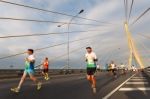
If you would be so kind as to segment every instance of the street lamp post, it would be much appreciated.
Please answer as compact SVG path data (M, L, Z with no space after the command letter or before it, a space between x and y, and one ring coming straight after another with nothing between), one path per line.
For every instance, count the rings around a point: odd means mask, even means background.
M71 22L80 14L84 12L83 8L81 11L80 9L80 13L79 11L75 16L73 16L67 24L67 33L68 31L67 36L67 56L68 54L67 63L67 67L69 70L70 62L70 32L69 34L70 26ZM57 26L58 27L60 27L66 24L66 23L62 24Z

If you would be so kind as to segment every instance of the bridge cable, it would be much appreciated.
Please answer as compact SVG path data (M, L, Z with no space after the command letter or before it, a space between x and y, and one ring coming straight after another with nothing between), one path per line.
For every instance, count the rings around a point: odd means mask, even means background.
M42 36L51 35L60 34L64 34L71 33L69 34L76 33L81 33L86 32L84 33L89 32L93 32L91 31L99 32L103 30L88 30L86 31L75 31L67 32L63 32L53 33L55 32L51 33L45 33L39 34L41 33L37 34L30 34L16 35L10 35L4 36L0 36L0 39L13 38L27 37L38 36Z
M45 49L52 48L54 47L63 45L68 43L69 42L64 42L64 43L57 44L55 45L51 45L46 47L40 48L35 49L35 51L40 51ZM0 56L0 60L5 59L16 56L21 55L26 53L27 52L22 52L20 53L19 53L7 56L1 57ZM71 41L70 42L71 43L79 41L84 40L91 38L98 37L96 36L101 35L99 34L97 35L91 36L84 38L79 39Z
M68 24L68 22L62 22L54 21L46 20L42 20L28 19L19 18L5 17L0 17L1 20L7 20L18 21L22 21L33 22L46 23L55 23L64 24ZM96 24L91 24L77 23L72 23L74 22L70 23L70 24L77 25L81 25L94 26L102 26L104 25Z
M130 7L130 10L128 20L129 21L131 16L133 7L134 1L135 0L132 0Z
M149 7L148 9L147 9L138 17L136 17L138 18L134 20L131 25L135 24L138 20L144 16L150 9Z
M4 3L18 6L32 9L45 12L48 12L61 15L72 17L74 17L74 15L72 15L64 13L54 11L50 10L48 10L44 9L31 6L17 3L12 2L3 0L0 0L0 2ZM96 20L82 17L77 16L76 18L81 19L92 21L100 23L111 24L113 24L108 22Z

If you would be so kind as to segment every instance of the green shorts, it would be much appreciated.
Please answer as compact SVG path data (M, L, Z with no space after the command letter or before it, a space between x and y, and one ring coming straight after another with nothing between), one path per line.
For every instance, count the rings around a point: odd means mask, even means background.
M31 73L33 75L34 74L34 70L30 69L25 69L24 72L25 73L30 75Z

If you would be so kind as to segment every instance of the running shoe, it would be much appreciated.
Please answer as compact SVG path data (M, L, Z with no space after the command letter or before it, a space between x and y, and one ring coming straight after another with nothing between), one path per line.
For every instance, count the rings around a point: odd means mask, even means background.
M47 78L45 75L44 79L46 80Z
M47 77L46 76L46 80L49 80L51 78Z
M11 91L17 93L21 92L20 91L20 89L18 88L11 88Z
M42 83L40 82L38 82L37 86L37 90L40 90L42 86Z
M96 92L96 88L93 88L93 93L96 94L97 90Z

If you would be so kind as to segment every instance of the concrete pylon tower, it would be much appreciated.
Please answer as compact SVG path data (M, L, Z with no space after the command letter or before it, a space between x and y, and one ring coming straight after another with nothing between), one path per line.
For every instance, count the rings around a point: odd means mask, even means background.
M136 61L139 65L141 68L142 70L144 67L144 65L140 56L134 43L133 39L129 30L128 24L126 21L124 24L125 31L127 36L128 44L130 52L130 54L128 62L129 68L131 68L132 62L132 57L134 56Z

